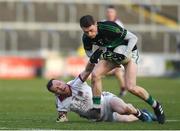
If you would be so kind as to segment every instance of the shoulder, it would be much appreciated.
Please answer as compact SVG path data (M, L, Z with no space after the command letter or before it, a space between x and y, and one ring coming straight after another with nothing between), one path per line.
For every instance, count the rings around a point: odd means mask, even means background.
M104 21L101 21L97 22L97 25L100 26L107 26L105 25L114 26L118 26L115 22L111 21L106 21L108 20Z
M87 37L87 35L83 34L82 38L83 42L87 42L91 40L89 39L91 38Z
M71 86L72 86L75 81L75 79L73 80L71 80L66 83Z
M118 19L116 19L115 23L119 25L120 27L124 28L124 26L122 22Z
M82 37L83 46L85 50L92 50L92 47L91 40L92 39L88 38L84 33Z
M84 45L89 44L91 41L89 37L87 35L83 34L82 39Z
M117 23L110 21L102 21L104 22L99 22L97 23L99 31L100 30L104 30L112 32L118 33L123 31L123 28L118 25Z

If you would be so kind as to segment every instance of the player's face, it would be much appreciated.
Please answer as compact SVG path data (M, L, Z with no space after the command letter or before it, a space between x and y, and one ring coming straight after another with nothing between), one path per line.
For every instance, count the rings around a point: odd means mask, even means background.
M69 93L69 87L65 82L58 80L53 80L52 83L53 84L51 88L51 91L56 94L60 95Z
M107 20L111 21L115 21L117 16L116 10L114 9L109 8L108 10L107 8L106 14Z
M88 27L82 27L82 29L87 36L92 39L96 37L97 33L97 24L93 24L95 25L92 25Z

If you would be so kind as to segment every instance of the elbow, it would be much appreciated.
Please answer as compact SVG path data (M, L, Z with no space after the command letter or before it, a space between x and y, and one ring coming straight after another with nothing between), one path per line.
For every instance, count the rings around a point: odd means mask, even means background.
M136 44L136 43L138 39L136 35L130 32L127 32L127 34L125 38L125 39L129 41L129 43Z
M134 34L132 38L135 44L136 42L137 44L138 39L139 38L135 35Z

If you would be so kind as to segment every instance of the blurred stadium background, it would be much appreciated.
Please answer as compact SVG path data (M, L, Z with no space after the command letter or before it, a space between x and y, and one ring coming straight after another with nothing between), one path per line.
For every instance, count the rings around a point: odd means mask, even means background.
M63 76L76 75L82 70L87 60L83 51L81 39L82 32L79 26L79 19L82 15L89 14L93 15L97 20L101 20L105 18L105 12L106 6L110 4L115 5L120 19L124 24L127 29L135 33L138 37L138 47L141 54L141 61L139 65L140 69L138 73L139 76L162 76L166 75L175 76L179 76L180 72L180 5L179 0L101 0L90 0L86 1L80 0L0 0L0 74L0 78L19 78L46 77L46 78Z
M0 129L8 130L11 129L67 129L71 130L76 129L92 129L96 130L101 129L117 129L115 130L124 129L159 129L180 129L180 106L179 102L180 82L180 0L0 0L0 97ZM135 33L139 38L137 46L140 52L140 59L138 77L138 83L144 87L156 98L161 101L164 107L168 121L163 125L154 122L150 123L135 122L130 124L126 123L112 123L104 122L95 124L82 119L72 113L69 116L70 122L66 123L55 123L56 113L54 103L54 97L45 89L45 85L48 79L53 77L62 78L68 81L70 76L76 76L79 72L83 70L85 65L88 60L83 51L81 38L82 32L79 26L79 19L82 15L91 14L98 20L104 19L106 6L111 4L115 6L118 12L118 16L127 29ZM103 82L104 90L117 94L119 91L117 80L113 77L106 77ZM147 108L152 111L153 110L142 101L129 93L124 98L126 102L129 102L140 108Z

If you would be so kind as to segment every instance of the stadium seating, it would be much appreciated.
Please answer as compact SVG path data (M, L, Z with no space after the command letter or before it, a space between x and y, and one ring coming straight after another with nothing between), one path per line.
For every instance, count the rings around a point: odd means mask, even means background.
M37 23L42 23L46 24L53 23L67 23L65 24L72 23L77 24L80 17L85 14L91 14L98 20L103 19L106 5L102 3L93 3L87 4L79 2L75 3L58 2L35 2L30 0L28 1L21 1L17 2L11 1L0 1L0 23L12 22L15 23L19 22L36 24ZM117 8L119 17L128 29L131 30L141 37L138 45L141 52L168 53L175 53L177 44L176 35L176 31L170 31L166 32L158 30L158 26L164 26L163 23L159 23L147 17L141 16L143 15L134 10L134 6L141 8L150 9L147 11L151 12L152 10L150 6L119 4L117 4L116 7ZM0 31L4 33L5 35L4 39L0 38L4 40L6 44L4 50L2 47L0 50L11 51L13 45L12 40L17 34L17 39L15 39L17 44L17 51L38 51L47 47L52 50L54 50L53 46L58 43L53 42L59 40L58 46L60 50L65 52L70 51L75 51L80 46L81 42L80 38L82 34L80 30L73 30L75 29L65 31L50 29L39 29L35 30L27 29L24 25L21 30L15 29L17 28L3 27L2 25ZM169 19L173 19L176 23L178 19L178 6L174 5L166 6L163 5L159 6L151 6L155 11L161 15L165 16ZM138 31L138 28L132 29L131 26L137 27L137 25L146 25L146 28L142 28L142 31ZM43 43L43 35L46 31L47 39L47 45ZM58 37L53 37L52 32L56 32ZM150 25L154 28L148 29L148 25ZM15 32L15 36L14 34L10 32Z

